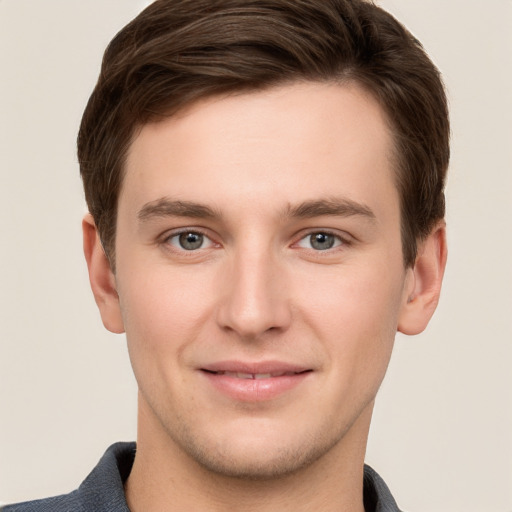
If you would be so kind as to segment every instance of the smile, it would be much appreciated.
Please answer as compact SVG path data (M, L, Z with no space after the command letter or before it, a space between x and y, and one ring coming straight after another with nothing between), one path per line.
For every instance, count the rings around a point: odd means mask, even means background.
M229 377L241 379L268 379L277 377L290 376L296 375L304 372L284 372L262 373L248 373L238 372L222 371L217 372L211 372L217 375L225 375Z
M313 370L281 362L271 362L251 364L234 361L213 364L201 369L201 374L206 378L205 382L210 390L232 400L240 402L263 402L272 400L291 392L304 384L314 372Z

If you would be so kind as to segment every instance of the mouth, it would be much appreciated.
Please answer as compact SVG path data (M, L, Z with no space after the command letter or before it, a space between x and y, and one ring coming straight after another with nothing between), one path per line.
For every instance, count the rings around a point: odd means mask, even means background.
M267 373L248 373L244 372L222 371L212 371L203 369L203 371L217 375L225 375L229 377L240 379L246 379L261 380L274 378L286 376L293 376L312 371L313 370L306 370L298 372L287 371Z
M310 375L314 373L312 369L279 362L253 363L229 362L220 362L201 368L201 373L206 377L206 381L212 390L219 392L224 396L236 401L247 402L259 402L268 401L291 392L303 385Z

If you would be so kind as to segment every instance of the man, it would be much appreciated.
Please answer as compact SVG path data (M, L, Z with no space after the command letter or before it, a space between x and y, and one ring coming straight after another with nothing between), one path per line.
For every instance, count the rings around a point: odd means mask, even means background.
M115 333L126 332L129 353L139 388L137 444L114 444L78 490L66 496L6 507L5 511L95 511L254 510L391 511L399 509L382 479L363 462L374 401L391 355L395 333L416 334L425 328L437 305L446 259L443 188L449 158L447 106L440 75L415 39L386 12L362 0L157 0L117 35L107 49L99 79L83 117L77 146L89 213L83 221L84 247L92 289L105 327Z

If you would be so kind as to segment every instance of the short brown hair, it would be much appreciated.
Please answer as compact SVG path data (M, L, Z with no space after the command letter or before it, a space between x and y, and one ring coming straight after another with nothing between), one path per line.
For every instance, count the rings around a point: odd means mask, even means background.
M444 184L449 158L449 123L446 96L439 72L416 39L388 13L367 0L156 0L115 36L105 52L99 79L85 110L78 138L78 155L87 203L95 221L107 254L114 265L115 236L118 198L122 182L125 157L136 129L144 124L172 114L197 99L237 91L255 91L294 81L356 82L372 93L387 115L394 136L397 185L400 196L402 241L405 265L410 266L415 262L418 241L428 235L438 221L444 217Z

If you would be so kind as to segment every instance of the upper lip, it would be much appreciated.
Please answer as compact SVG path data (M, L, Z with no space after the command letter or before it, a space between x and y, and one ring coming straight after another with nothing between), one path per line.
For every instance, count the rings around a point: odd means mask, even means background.
M250 374L263 374L280 375L286 373L300 373L312 370L312 368L293 363L277 361L269 361L253 362L229 360L210 363L200 368L202 370L214 373L224 372Z

